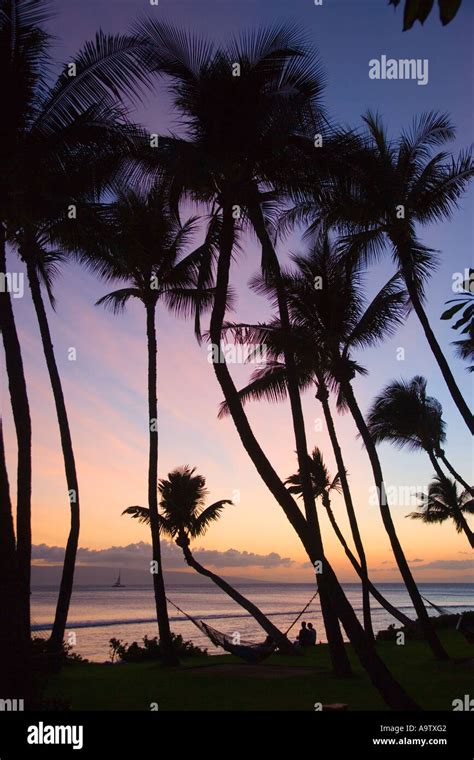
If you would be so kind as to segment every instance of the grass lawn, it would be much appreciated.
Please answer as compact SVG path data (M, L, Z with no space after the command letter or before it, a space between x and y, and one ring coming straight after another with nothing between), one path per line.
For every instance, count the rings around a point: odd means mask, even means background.
M260 666L249 666L230 655L186 660L180 668L168 669L154 663L109 665L76 663L67 666L49 682L46 699L64 699L76 710L150 710L151 703L158 703L160 710L313 710L315 703L347 702L350 710L382 710L386 707L362 670L350 647L349 652L355 670L353 679L338 679L331 675L327 646L319 644L313 652L297 658L274 655ZM452 711L452 701L472 692L474 665L472 646L456 631L444 631L441 637L452 659L445 663L436 662L424 642L408 642L403 647L391 642L378 643L377 648L387 665L410 694L424 709Z

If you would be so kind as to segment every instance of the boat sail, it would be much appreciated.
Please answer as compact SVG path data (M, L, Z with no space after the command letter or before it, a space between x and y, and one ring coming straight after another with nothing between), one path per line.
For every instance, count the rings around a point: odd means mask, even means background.
M112 586L112 587L117 588L121 588L125 587L124 584L121 583L121 571L119 571L118 577L116 581Z

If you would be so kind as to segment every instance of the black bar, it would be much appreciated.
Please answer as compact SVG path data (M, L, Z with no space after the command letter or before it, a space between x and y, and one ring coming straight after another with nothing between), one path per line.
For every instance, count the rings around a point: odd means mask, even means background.
M471 760L474 756L474 721L471 712L426 712L421 714L378 712L311 713L293 712L110 712L69 712L1 713L0 718L0 760L16 760L21 757L99 757L130 760L149 752L154 757L187 752L235 757L237 752L255 755L259 752L266 757L276 749L280 757L286 752L297 758L302 752L309 757L330 758L333 750L337 758L367 757L446 758L453 760ZM27 739L50 739L50 726L62 726L71 728L71 735L63 735L82 747L62 744L31 744ZM32 729L43 724L42 734ZM77 730L82 726L82 737Z

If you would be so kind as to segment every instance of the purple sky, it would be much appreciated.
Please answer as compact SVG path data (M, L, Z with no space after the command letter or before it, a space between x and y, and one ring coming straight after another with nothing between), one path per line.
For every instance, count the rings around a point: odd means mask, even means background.
M154 14L219 40L250 26L287 18L299 22L318 48L329 80L324 102L332 118L354 127L367 109L380 110L394 135L416 115L428 110L447 110L459 131L453 150L469 145L472 133L472 38L474 9L465 1L453 24L443 29L434 10L426 24L403 34L401 7L396 14L383 0L326 0L320 8L311 1L225 0L161 0L157 8L142 0L70 0L60 5L51 28L58 38L55 53L64 63L100 27L109 32L125 32L137 15ZM55 287L59 307L50 321L70 412L79 470L83 512L81 546L99 550L147 540L146 529L119 515L126 505L146 502L146 359L143 311L138 304L118 319L92 305L108 288L74 266L68 266ZM172 318L162 310L158 315L159 353L160 476L179 464L195 465L207 477L212 499L241 497L198 545L221 552L232 549L266 555L272 552L295 561L266 568L243 563L242 571L254 577L300 580L311 577L298 539L261 482L242 449L231 422L215 419L221 396L204 347L196 346L190 324ZM14 303L23 346L34 424L34 543L63 547L67 533L67 504L56 422L29 294ZM362 409L388 380L422 373L429 379L428 391L442 402L448 427L447 455L468 478L471 471L471 441L445 387L413 315L405 327L382 346L359 357L371 374L355 384ZM473 388L463 364L455 358L449 345L456 335L439 318L445 301L452 296L452 274L469 266L473 242L471 190L451 223L425 229L422 240L442 252L440 266L429 285L427 310L465 396L470 398ZM403 503L392 510L407 556L427 564L442 561L449 565L416 570L419 580L472 580L467 543L451 526L424 526L403 517L411 508ZM398 580L377 508L369 504L371 481L367 460L349 417L338 418L338 429L348 463L372 575L379 580ZM283 478L296 469L287 407L262 404L247 407L259 438ZM249 292L247 282L258 266L258 251L253 239L245 239L244 252L233 268L232 279L239 296L235 318L249 321L268 317L267 303ZM433 473L427 457L380 447L387 483L399 486L425 486ZM415 81L373 81L368 76L368 60L381 57L429 59L429 84L420 87ZM175 125L162 85L134 115L152 131L164 133ZM315 420L322 415L311 393L304 400L310 446L320 445L333 472L334 464L326 433L315 431ZM344 579L354 579L328 527L322 519L328 551ZM14 439L5 386L2 396L7 431L10 478L14 481ZM370 293L393 273L388 258L367 276ZM341 499L334 498L336 513L348 536ZM234 373L241 385L248 370L239 366ZM77 362L67 361L68 348L77 348ZM405 361L396 361L396 348L405 348ZM283 260L289 247L282 243L280 253ZM302 249L298 241L291 240L292 250ZM18 263L11 257L11 268L18 271Z

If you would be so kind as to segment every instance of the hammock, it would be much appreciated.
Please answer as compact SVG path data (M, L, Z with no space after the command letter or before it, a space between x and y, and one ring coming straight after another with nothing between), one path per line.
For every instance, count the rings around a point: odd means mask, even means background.
M464 636L469 643L474 644L474 629L467 624L463 618L465 613L459 613L459 619L456 625L456 629ZM442 607L435 604L425 597L421 597L441 615L452 615L447 609Z
M168 598L167 601L187 618L203 633L209 638L214 645L222 648L226 651L243 659L250 664L259 664L276 651L277 647L276 643L269 636L265 642L254 642L243 640L235 641L234 637L225 634L188 614ZM313 601L319 592L317 591L291 624L284 634L286 636Z

